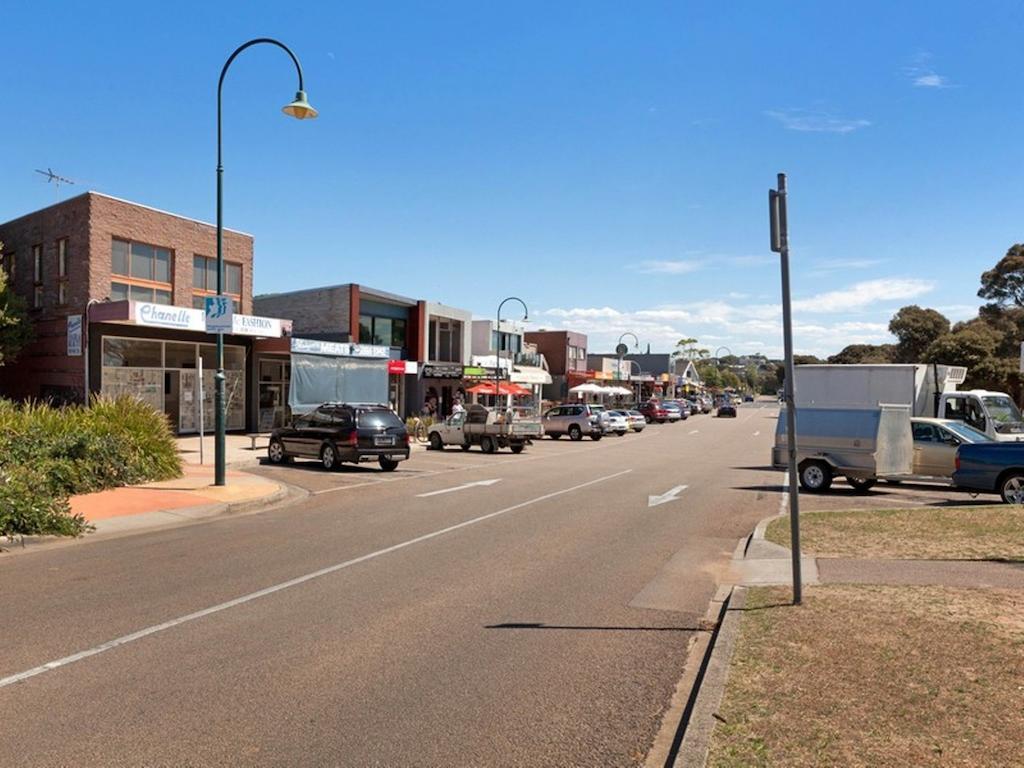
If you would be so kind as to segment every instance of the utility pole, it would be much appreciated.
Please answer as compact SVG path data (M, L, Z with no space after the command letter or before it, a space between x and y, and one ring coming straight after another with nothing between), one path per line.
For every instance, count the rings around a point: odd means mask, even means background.
M787 432L789 496L790 503L793 591L793 605L800 605L802 600L801 558L799 530L799 515L796 432L796 413L794 393L794 374L789 263L786 174L780 172L777 177L778 189L769 191L771 250L780 254L781 270L785 370L784 397L786 410Z

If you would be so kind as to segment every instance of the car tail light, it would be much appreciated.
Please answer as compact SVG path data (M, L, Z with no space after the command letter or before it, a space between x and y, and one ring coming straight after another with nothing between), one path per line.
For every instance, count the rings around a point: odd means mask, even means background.
M958 451L955 456L955 469L958 473L959 472L961 467L959 451Z
M348 439L348 444L352 446L358 446L358 433L354 430L350 435Z
M411 446L411 435L407 432L405 436L405 441L407 446Z

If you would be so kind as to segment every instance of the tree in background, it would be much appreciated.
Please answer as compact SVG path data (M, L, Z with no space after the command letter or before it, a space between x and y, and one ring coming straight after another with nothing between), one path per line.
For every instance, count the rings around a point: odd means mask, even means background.
M997 304L1003 306L1010 304L1020 307L1024 307L1024 245L1015 244L1008 249L1006 254L996 265L993 269L985 271L981 277L981 287L978 292L979 297L992 300Z
M15 294L12 287L8 286L6 271L0 267L0 367L14 361L21 350L32 338L31 326L28 322L25 303L23 299ZM0 241L0 253L3 253L3 243Z
M846 347L838 353L828 358L827 362L831 364L884 364L894 362L895 345L889 344L880 345L864 344L853 344Z
M926 349L935 341L950 331L950 324L948 319L936 310L922 308L916 305L902 307L889 323L889 330L898 340L892 362L909 363L932 362L924 356Z

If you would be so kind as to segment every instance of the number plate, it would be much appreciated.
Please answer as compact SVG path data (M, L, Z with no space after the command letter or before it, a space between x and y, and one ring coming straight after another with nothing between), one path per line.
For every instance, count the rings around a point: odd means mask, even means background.
M374 444L377 446L392 446L395 442L395 438L392 436L374 436Z

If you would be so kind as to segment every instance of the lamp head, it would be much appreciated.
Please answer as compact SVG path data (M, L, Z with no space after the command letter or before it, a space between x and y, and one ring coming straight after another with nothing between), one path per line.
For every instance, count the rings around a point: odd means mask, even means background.
M318 117L318 111L309 103L305 92L300 90L296 93L295 100L282 108L282 111L286 114L300 120L307 119L312 119Z

